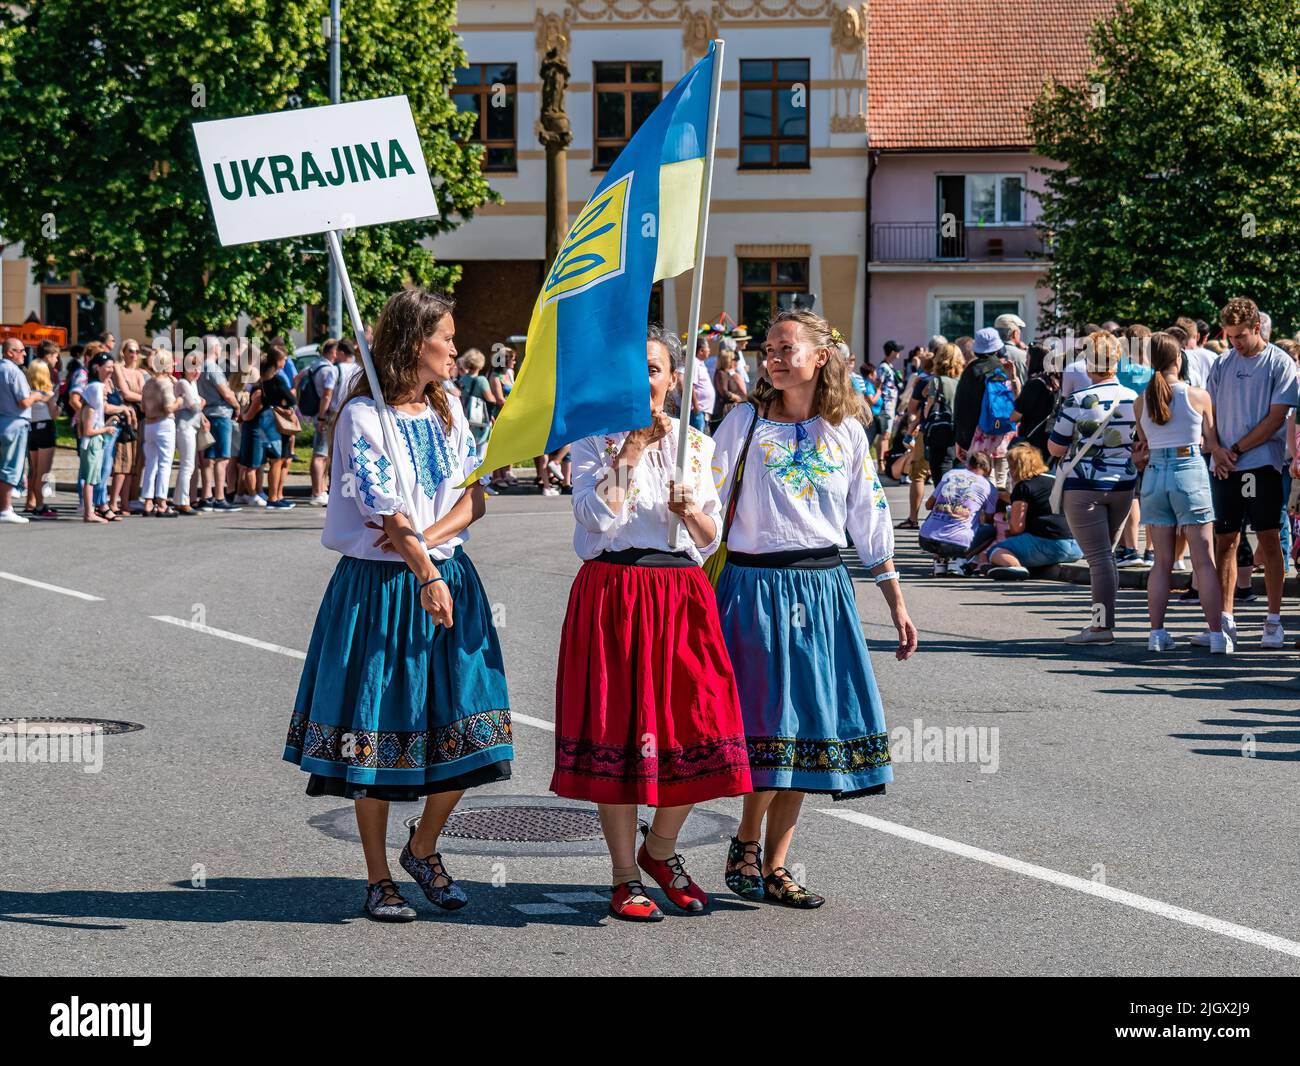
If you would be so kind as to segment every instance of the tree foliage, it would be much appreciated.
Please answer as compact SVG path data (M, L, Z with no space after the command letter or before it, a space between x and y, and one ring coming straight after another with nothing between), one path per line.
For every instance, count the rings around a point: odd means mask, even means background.
M12 12L0 7L0 231L8 241L21 240L30 259L62 277L78 270L82 284L98 293L115 284L120 304L153 305L150 329L174 322L190 333L222 327L245 311L265 333L302 328L302 304L323 302L329 261L320 235L223 248L218 242L190 127L197 121L326 104L328 100L328 44L321 31L329 0L95 0L34 0ZM442 217L358 230L345 239L349 271L363 315L374 316L386 296L407 282L448 287L458 272L438 265L421 240L451 229L493 196L479 168L480 148L466 144L473 116L459 115L447 92L465 56L453 32L455 0L372 0L343 6L341 87L344 101L404 93L410 99Z
M1055 241L1049 277L1061 307L1059 317L1048 307L1044 319L1049 326L1110 318L1160 325L1185 312L1216 321L1218 308L1232 296L1249 295L1288 331L1300 323L1300 87L1300 5L1291 0L1123 0L1112 18L1097 26L1092 37L1093 67L1083 83L1047 85L1030 114L1039 152L1065 167L1048 171L1040 221Z

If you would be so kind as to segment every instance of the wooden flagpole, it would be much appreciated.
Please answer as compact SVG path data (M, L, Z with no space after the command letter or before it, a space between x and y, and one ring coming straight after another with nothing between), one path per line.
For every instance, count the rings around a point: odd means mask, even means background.
M412 489L405 479L400 462L396 430L375 369L364 333L364 329L344 259L337 230L328 230L325 235L352 323L359 352L379 417L385 448L392 459L394 474L400 492L407 506L413 528L415 511ZM423 530L416 528L415 532L423 545Z
M682 389L674 480L679 488L683 486L691 415L693 408L693 382L702 298L702 287L711 190L715 156L725 41L719 38L713 42L715 50L704 170L697 223L696 254L694 266L685 358L682 374ZM672 514L669 524L669 550L676 550L680 520Z

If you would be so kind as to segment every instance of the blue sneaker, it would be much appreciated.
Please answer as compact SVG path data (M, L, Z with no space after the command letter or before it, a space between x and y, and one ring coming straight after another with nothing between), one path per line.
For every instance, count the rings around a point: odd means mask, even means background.
M296 504L286 499L282 499L268 503L266 509L283 510L287 510L295 508Z
M424 858L418 858L412 853L410 841L414 835L416 826L410 828L410 836L399 857L399 863L414 879L431 903L446 910L456 910L468 904L468 898L462 889L453 880L443 864L440 853L436 852ZM446 884L439 887L437 880L445 878Z

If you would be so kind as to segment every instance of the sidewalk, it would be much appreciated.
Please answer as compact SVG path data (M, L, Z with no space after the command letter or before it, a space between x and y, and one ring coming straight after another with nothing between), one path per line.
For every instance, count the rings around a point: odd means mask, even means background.
M58 447L55 451L52 468L57 490L75 495L78 477L78 454L70 448ZM310 496L310 475L306 471L286 474L284 490L287 497L297 497L306 498ZM172 484L176 475L176 466L173 462Z

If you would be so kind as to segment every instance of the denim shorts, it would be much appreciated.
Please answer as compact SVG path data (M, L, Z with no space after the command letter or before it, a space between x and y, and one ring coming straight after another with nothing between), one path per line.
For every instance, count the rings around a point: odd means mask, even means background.
M1165 526L1201 525L1214 521L1214 509L1208 472L1204 460L1194 447L1189 455L1178 455L1183 449L1153 449L1141 482L1140 493L1141 520L1144 525Z
M23 482L24 467L31 424L29 419L14 417L0 420L0 481L14 487L20 486Z
M232 452L232 418L220 416L209 416L210 432L214 439L213 443L205 451L203 457L210 460L230 459Z
M990 548L990 554L1004 549L1017 559L1021 565L1029 569L1077 561L1083 558L1083 552L1074 539L1051 539L1028 533L1022 533L1009 537Z
M314 427L312 454L316 458L330 455L330 439L331 435L328 423L322 418L318 418Z

